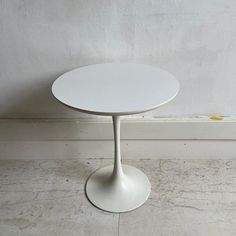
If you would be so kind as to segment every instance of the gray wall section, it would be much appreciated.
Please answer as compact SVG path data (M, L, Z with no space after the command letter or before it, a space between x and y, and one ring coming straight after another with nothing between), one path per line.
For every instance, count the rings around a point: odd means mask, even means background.
M157 0L118 1L94 0L0 0L0 117L81 117L83 114L70 110L55 101L50 92L50 85L59 75L73 68L89 64L116 61L144 63L156 65L173 73L180 81L182 89L178 97L169 104L149 113L143 115L148 116L184 116L217 114L226 115L236 115L236 0Z

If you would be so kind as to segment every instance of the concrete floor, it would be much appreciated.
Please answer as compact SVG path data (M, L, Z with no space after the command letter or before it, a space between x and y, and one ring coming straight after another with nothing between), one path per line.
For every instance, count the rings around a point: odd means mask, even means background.
M78 160L56 160L20 161L0 161L0 235L4 236L53 235L106 236L110 235L129 236L212 236L225 236L236 235L236 161L218 160L127 160L124 162L142 169L148 176L152 184L152 192L150 198L143 206L132 212L120 214L113 214L104 212L91 205L87 200L84 194L84 183L89 174L97 168L112 163L112 160L104 159L82 159Z

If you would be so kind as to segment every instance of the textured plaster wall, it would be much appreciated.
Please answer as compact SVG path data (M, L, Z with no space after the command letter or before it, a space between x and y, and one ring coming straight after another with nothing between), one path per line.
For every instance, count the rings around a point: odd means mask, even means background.
M62 106L54 100L50 92L50 85L57 76L75 67L96 63L116 61L127 61L157 65L173 73L180 81L182 90L177 98L169 104L155 111L144 114L146 116L186 116L218 114L223 115L236 115L236 0L132 0L121 1L109 0L0 0L0 117L77 117L83 115Z

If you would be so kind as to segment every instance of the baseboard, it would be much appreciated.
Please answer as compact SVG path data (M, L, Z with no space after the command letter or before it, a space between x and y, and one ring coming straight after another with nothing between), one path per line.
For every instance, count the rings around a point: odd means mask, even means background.
M210 120L208 117L198 117L194 118L123 118L121 126L122 150L122 156L126 158L132 158L195 159L201 159L205 158L216 159L232 159L236 158L236 118L230 117L217 121ZM81 119L0 119L0 159L44 159L99 158L111 158L113 155L113 145L112 141L113 137L111 119L104 118L88 119L83 118Z

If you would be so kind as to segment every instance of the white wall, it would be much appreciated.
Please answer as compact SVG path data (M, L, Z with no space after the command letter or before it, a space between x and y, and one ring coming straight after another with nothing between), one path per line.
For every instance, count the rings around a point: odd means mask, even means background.
M171 103L153 112L144 114L146 116L186 116L218 114L223 115L236 115L236 0L128 0L124 1L112 0L9 0L0 0L0 117L69 117L82 116L82 114L72 111L56 102L50 92L50 85L60 74L73 68L89 64L114 61L129 61L156 65L173 73L180 81L182 89L178 97Z

